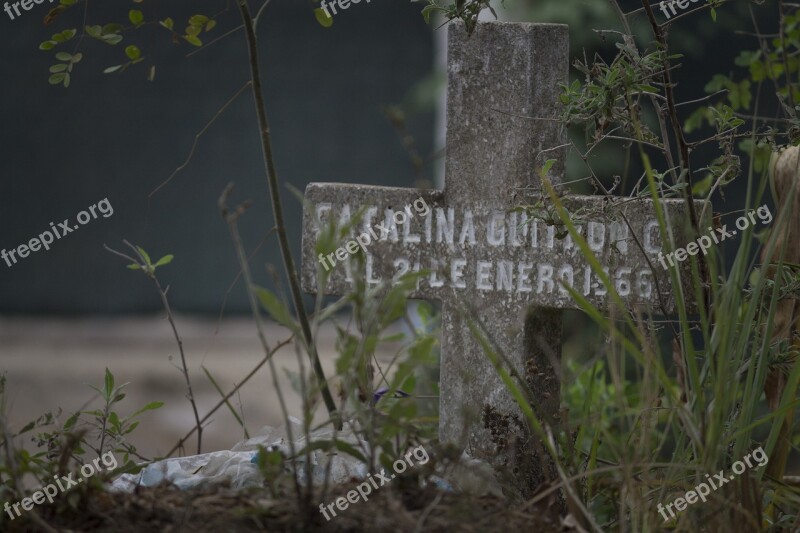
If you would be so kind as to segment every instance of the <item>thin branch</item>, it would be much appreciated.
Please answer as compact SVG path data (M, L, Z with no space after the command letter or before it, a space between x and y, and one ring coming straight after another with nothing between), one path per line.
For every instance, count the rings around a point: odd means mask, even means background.
M258 372L277 351L290 343L294 339L294 334L285 340L277 344L245 377L242 381L238 384L207 413L204 417L199 420L204 423L230 399L235 394ZM176 445L162 458L167 458L173 455L178 449L182 448L185 442L193 435L198 428L194 427L176 443Z
M201 47L196 49L184 56L188 58L205 50L216 43L222 40L244 28L244 25L239 26L230 30L224 34L218 37Z
M258 337L266 356L270 355L270 351L264 331L263 321L255 294L256 288L250 272L248 260L238 229L238 220L247 207L241 206L230 212L227 206L227 200L234 188L231 182L223 192L218 201L220 211L229 229L241 268L243 278L246 284L248 299L251 308L251 312L255 320ZM271 357L267 357L273 384L276 392L283 417L286 422L286 427L291 456L295 456L294 439L287 405L279 382L278 371ZM293 475L295 489L299 502L302 495L297 476ZM309 485L309 493L311 489Z
M193 157L200 139L208 130L213 124L248 87L252 85L252 81L248 81L215 113L211 119L196 135L189 153L185 161L174 170L170 176L148 195L149 199L159 191L159 190L165 186L180 172L189 164Z
M261 7L257 13L253 20L253 27L254 31L256 30L262 14L267 6L270 2L270 0L265 0L264 4Z
M713 5L709 3L702 4L696 8L689 11L686 11L676 16L673 16L662 25L664 27L671 25L671 24L700 11L705 9L709 9L717 7L722 5L726 3L731 0L720 0Z
M703 97L693 100L686 101L684 102L676 103L676 107L703 102L703 101L708 100L717 95L727 93L729 89L721 89L718 91Z
M684 192L686 207L692 228L696 233L700 233L700 226L694 200L689 144L685 139L675 104L674 85L671 80L670 63L666 54L668 49L667 40L662 29L657 23L650 4L647 0L641 0L658 45L664 55L662 62L664 66L662 77L667 103L668 116L672 125L674 136L678 145L680 160L681 173L686 181ZM698 264L700 277L703 282L703 291L706 301L706 305L710 307L711 295L706 286L709 277L708 272L708 267L705 257L698 257Z
M266 175L269 187L274 220L285 270L289 283L293 302L299 319L311 362L318 380L322 396L329 414L337 426L341 427L335 403L329 389L312 334L308 317L303 301L299 278L287 236L277 174L272 146L270 129L263 92L260 70L257 40L252 16L246 0L237 0L244 25L250 62L251 78L251 85L258 120Z
M226 399L225 403L229 410L236 420L238 424L242 427L245 439L250 439L250 435L243 419L230 403ZM204 372L214 388L221 397L225 396L224 392L208 369L203 364L201 368Z
M219 333L219 327L222 321L228 297L230 293L238 282L242 273L242 269L240 268L236 276L227 289L224 295L217 323L216 332ZM263 246L269 237L275 230L275 228L271 228L247 258L248 264Z
M786 52L786 45L784 29L785 27L784 4L784 0L779 0L778 10L780 15L779 20L780 43L782 52L781 56L783 61L785 79L787 86L787 95L789 99L790 108L794 109L795 105L790 76L790 71Z

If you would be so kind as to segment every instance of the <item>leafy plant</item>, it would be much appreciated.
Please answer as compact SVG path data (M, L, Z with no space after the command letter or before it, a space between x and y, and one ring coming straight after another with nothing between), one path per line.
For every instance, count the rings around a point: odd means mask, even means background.
M32 478L39 487L49 484L56 477L71 475L73 479L82 479L86 481L58 497L53 504L57 510L69 509L74 512L86 506L87 502L104 489L103 484L114 475L138 472L143 465L136 465L135 460L149 462L147 458L140 455L129 439L140 423L138 419L143 413L161 408L164 402L152 402L126 416L119 415L118 409L125 396L123 390L127 384L116 385L114 375L106 368L102 387L90 386L99 395L103 404L101 408L77 411L60 424L61 411L43 414L14 433L8 426L5 417L5 375L0 376L0 454L0 501L14 502L30 496L36 490L30 482ZM92 458L100 458L104 453L121 454L122 460L114 472L97 471L92 478L81 477L80 468L92 462ZM21 521L31 520L44 530L49 526L32 510ZM33 451L15 444L21 437L32 434ZM0 518L0 526L8 520L3 514Z

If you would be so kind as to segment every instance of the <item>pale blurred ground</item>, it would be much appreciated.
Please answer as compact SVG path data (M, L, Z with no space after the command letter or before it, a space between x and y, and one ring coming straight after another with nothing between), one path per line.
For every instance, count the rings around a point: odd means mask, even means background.
M140 427L133 432L131 440L140 453L148 457L165 454L194 424L183 376L174 365L180 365L180 358L168 321L160 316L106 319L56 319L0 318L0 371L7 374L7 415L14 430L47 411L65 410L60 422L94 398L92 408L100 408L100 401L88 385L102 386L105 366L110 369L119 383L130 382L126 389L127 396L116 408L122 417L153 401L165 401L164 408L142 415ZM178 316L176 322L184 342L184 348L201 417L221 399L201 369L204 365L226 393L255 367L264 356L252 319L244 318L217 320ZM238 410L241 406L245 422L252 436L266 425L282 425L282 416L269 372L269 365L265 365L230 401ZM203 452L228 449L245 436L227 408L223 407L214 416L203 435ZM284 368L297 372L298 362L294 347L290 343L273 356L291 415L300 416L301 410L299 396L293 391ZM329 378L333 375L335 331L331 324L320 331L318 344L323 365ZM266 337L272 347L289 336L286 329L268 322ZM379 348L378 359L384 367L396 352L400 344L384 344ZM196 439L188 440L187 455L195 453Z

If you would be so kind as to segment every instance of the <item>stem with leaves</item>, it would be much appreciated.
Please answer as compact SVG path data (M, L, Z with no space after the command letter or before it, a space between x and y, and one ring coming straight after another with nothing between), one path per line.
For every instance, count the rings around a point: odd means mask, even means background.
M166 312L167 318L178 346L182 365L181 370L187 384L187 396L191 404L197 430L197 454L201 454L202 444L202 435L203 429L194 397L181 337L178 332L167 296L168 287L164 291L155 273L156 269L171 262L174 256L168 255L163 257L153 264L147 252L140 247L132 245L127 241L122 241L134 251L139 260L105 246L108 251L133 262L127 267L134 270L142 270L154 283L161 297L162 305Z
M307 312L303 304L302 293L299 278L288 240L273 153L270 129L263 93L255 28L255 20L252 16L246 0L236 0L244 24L249 55L253 95L257 114L266 174L269 186L275 226L285 270L289 283L292 298L299 320L311 363L318 380L322 396L329 414L337 427L341 427L336 405L330 392L325 375L320 362L315 342L313 337Z

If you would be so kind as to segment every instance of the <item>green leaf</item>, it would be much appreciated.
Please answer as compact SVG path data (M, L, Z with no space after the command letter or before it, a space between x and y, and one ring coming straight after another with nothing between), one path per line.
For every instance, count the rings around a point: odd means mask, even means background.
M102 30L101 26L98 25L88 26L89 25L85 26L85 32L90 36L94 38L99 38L102 34Z
M63 83L64 87L67 88L68 88L71 82L71 77L69 73L66 73L65 76Z
M76 29L66 29L61 32L61 36L66 40L72 39L77 33Z
M164 402L157 401L149 403L128 417L128 419L132 419L137 416L147 411L155 410L161 408L164 404Z
M129 19L131 23L138 27L144 22L144 16L141 10L129 10Z
M166 28L173 31L174 23L173 19L169 17L164 20L159 22L159 24Z
M166 265L172 262L174 255L170 254L164 256L158 260L154 266L157 267L161 266Z
M123 26L119 24L115 23L111 23L105 25L101 31L105 34L114 34L118 33L123 30Z
M105 398L110 399L114 388L114 377L108 368L105 369L104 388L104 394Z
M53 49L58 43L52 40L48 40L43 42L39 45L39 49L47 51Z
M217 24L218 23L214 20L212 19L207 22L205 30L207 32L209 32L215 28Z
M124 38L120 35L116 34L109 34L101 36L101 39L105 42L110 45L115 45L122 41L123 39Z
M71 429L75 424L79 418L80 412L78 411L72 415L68 418L64 425L64 429L67 430Z
M60 84L64 81L66 74L66 73L61 72L63 73L57 73L50 76L48 80L49 84L54 85Z
M21 435L28 432L34 428L36 424L36 422L35 421L31 421L22 428L17 434L17 436Z
M49 70L51 73L55 73L62 72L66 70L68 65L66 64L60 63L62 64L57 64L50 66Z
M750 65L754 62L758 60L761 54L761 51L751 51L743 50L745 51L740 51L739 55L735 58L734 62L737 66L746 67Z
M202 46L202 42L197 36L191 35L187 35L183 37L185 38L184 39L191 44L198 47Z
M423 8L422 13L425 23L429 25L431 14L436 11L447 11L446 9L441 7L434 4L429 4Z
M297 328L292 316L288 309L273 293L266 289L260 287L256 287L255 292L265 310L279 323L293 330Z
M314 12L316 19L320 25L327 28L332 26L333 22L333 17L320 8L315 8Z
M209 17L208 17L204 15L193 15L189 20L189 24L195 26L202 26L206 24L209 20Z
M710 173L706 177L701 180L695 182L692 187L692 191L695 196L700 197L705 197L710 190L713 183L713 177Z
M151 265L152 263L149 255L144 249L139 246L136 246L137 249L139 253L145 261L147 265Z
M140 58L141 52L137 46L133 45L126 46L125 52L130 60L134 61Z
M58 52L55 56L57 60L64 61L71 61L73 57L72 54L70 54L66 52Z
M404 340L406 336L406 334L402 332L397 333L393 334L380 338L378 341L382 343L387 342L400 342Z
M636 86L637 89L643 92L650 93L657 93L659 92L657 88L649 85L641 84Z
M134 264L127 265L127 268L133 270L140 270L141 266L136 263L132 263ZM115 67L110 67L103 72L107 73L114 72L109 70L111 69L117 69L121 68L121 65L119 65Z

